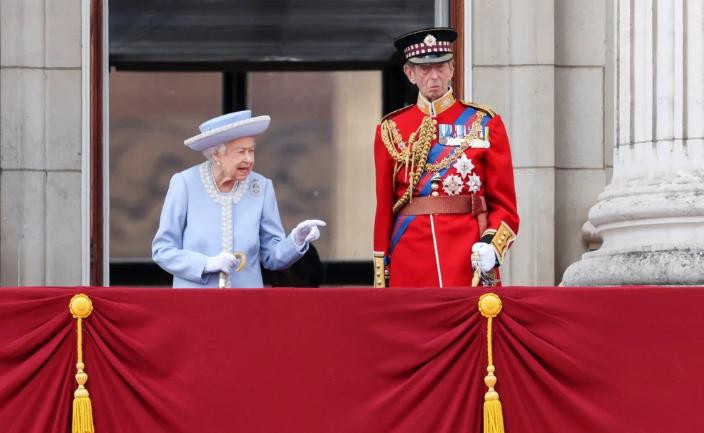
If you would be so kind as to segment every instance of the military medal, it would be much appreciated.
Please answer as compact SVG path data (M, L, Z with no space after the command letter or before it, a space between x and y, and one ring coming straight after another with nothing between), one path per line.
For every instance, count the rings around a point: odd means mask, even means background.
M470 144L470 148L490 148L489 135L489 130L488 126L482 128L478 131L477 138L473 139Z
M452 137L453 129L453 125L445 124L438 124L438 131L439 143L442 145L448 145L448 140Z

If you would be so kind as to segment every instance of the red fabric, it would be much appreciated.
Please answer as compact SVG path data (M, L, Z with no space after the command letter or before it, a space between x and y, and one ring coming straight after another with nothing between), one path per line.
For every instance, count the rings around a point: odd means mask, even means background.
M418 287L431 286L454 287L470 286L473 273L470 258L472 245L480 239L481 235L477 218L469 214L448 214L434 215L432 223L430 215L418 215L413 217L405 232L399 229L404 218L398 220L392 211L394 203L403 196L409 185L411 173L403 166L395 173L394 168L396 164L383 142L381 135L381 127L377 126L374 146L377 202L374 233L374 250L390 258L390 287ZM453 125L462 117L469 128L478 114L486 115L483 120L489 131L490 148L468 148L463 152L474 164L473 174L479 177L481 184L478 194L485 197L488 209L488 229L495 232L503 221L518 234L519 218L517 211L511 155L508 137L501 118L478 110L471 116L463 116L468 106L459 101L455 101L452 105L434 117L439 124ZM408 143L410 135L415 133L426 116L416 104L387 117L395 123L404 142ZM414 191L414 197L430 195L430 189L425 187L432 176L426 172L421 178ZM430 162L438 162L455 151L456 147L439 145L435 139L432 146L445 147L438 158L427 157ZM453 164L439 173L443 179L459 173ZM399 231L403 232L397 244L392 247L393 241ZM460 194L470 195L468 187L464 184ZM448 195L441 185L437 192L442 196ZM438 276L438 265L443 281Z
M477 312L478 289L327 289L202 290L53 288L0 289L0 432L69 432L72 394L75 387L75 324L66 307L73 293L86 292L92 299L96 310L85 322L85 362L97 433L117 432L380 433L480 433L486 362L485 320ZM494 357L507 433L678 432L704 432L704 383L703 290L692 288L498 288L505 308L494 324Z

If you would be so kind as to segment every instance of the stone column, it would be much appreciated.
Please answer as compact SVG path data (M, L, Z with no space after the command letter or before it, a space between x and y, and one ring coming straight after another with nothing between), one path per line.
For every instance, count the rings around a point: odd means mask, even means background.
M465 7L472 7L472 64L465 66L466 74L471 74L472 94L465 98L490 106L502 117L507 129L511 145L519 215L521 219L518 237L501 269L503 285L555 285L555 279L555 89L555 0L517 1L500 0L496 1L465 1Z
M607 63L607 59L613 58L613 52L609 52L607 40L614 35L607 33L608 21L612 18L613 0L561 0L555 3L556 12L555 23L556 66L555 99L555 155L556 163L555 186L555 279L554 284L559 283L566 268L577 260L588 250L582 239L582 229L589 210L594 204L606 186L612 164L611 153L614 143L611 134L605 133L613 128L613 104L603 103L613 99L613 77L605 72L613 68L613 64Z
M82 255L81 212L81 145L82 135L81 76L81 31L82 4L81 0L1 0L0 6L0 286L34 285L76 285L82 283L81 264Z
M614 164L612 180L589 213L589 221L603 240L602 248L584 254L581 260L573 264L565 271L562 284L570 286L591 285L657 284L666 285L704 284L704 4L698 0L617 0L614 8L616 32L616 99Z

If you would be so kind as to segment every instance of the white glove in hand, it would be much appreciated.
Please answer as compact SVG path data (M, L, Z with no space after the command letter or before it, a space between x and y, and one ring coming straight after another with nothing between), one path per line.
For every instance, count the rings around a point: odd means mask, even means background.
M212 257L209 257L206 261L204 272L208 273L217 272L221 272L230 273L233 267L239 266L239 259L235 257L232 253L226 252L222 252L217 255Z
M302 247L307 242L311 242L317 240L320 236L319 226L322 227L326 226L325 222L321 220L304 220L293 229L291 233L292 238L297 247Z
M478 265L482 272L487 272L494 268L496 264L496 256L495 251L492 245L482 242L478 242L473 245L472 250L473 253L477 253L479 256L479 260L472 260L472 265L473 269L476 269Z

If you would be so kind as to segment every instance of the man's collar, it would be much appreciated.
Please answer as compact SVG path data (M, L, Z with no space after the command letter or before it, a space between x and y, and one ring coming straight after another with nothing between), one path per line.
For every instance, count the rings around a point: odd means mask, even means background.
M417 105L420 110L426 115L435 116L441 113L451 107L455 101L452 89L449 89L447 93L446 93L441 97L432 102L428 101L422 94L418 93Z

